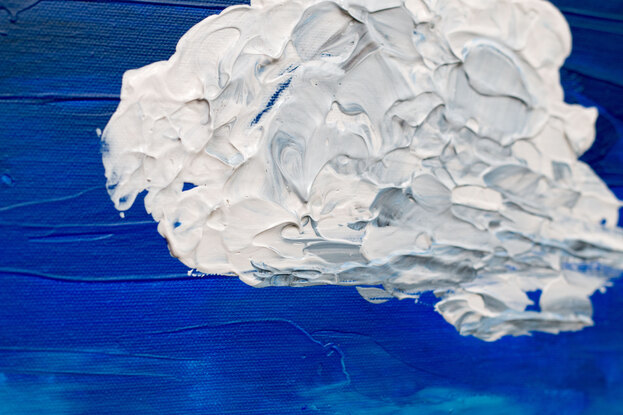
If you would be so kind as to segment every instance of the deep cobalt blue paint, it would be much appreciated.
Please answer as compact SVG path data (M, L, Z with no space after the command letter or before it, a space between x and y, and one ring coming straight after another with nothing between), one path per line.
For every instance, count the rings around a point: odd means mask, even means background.
M392 301L379 305L369 304L350 287L276 288L254 289L233 278L195 276L170 255L153 222L138 203L122 220L107 197L97 128L103 128L116 107L123 71L170 57L177 41L193 24L229 5L229 1L0 1L13 10L30 6L12 24L5 12L0 32L0 188L0 414L297 414L610 414L623 413L623 283L619 280L605 293L593 296L595 326L579 332L504 339L490 344L460 335L433 310L434 298L428 294L419 301ZM570 22L574 37L574 51L561 74L567 101L596 106L600 110L597 144L583 156L618 195L623 198L623 23L623 0L595 2L556 0Z

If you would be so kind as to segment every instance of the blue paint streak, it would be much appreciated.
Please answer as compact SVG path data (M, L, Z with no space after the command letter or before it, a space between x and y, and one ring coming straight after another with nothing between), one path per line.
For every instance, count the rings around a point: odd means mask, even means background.
M364 301L352 287L269 288L254 289L233 278L193 275L170 254L154 223L139 203L121 219L107 196L96 127L103 128L117 105L122 72L170 57L181 34L229 1L43 1L20 12L14 24L6 14L6 36L0 37L0 69L0 365L0 414L134 414L138 413L265 414L405 413L550 414L607 414L620 412L623 398L623 284L618 280L606 293L593 295L596 326L576 333L506 338L492 344L461 336L434 311L435 298L427 293L418 302L392 301L377 306ZM623 199L623 80L623 36L620 23L623 1L588 2L557 0L569 19L574 37L574 51L561 74L567 101L598 107L597 142L583 157ZM257 120L276 103L289 81L281 84Z
M271 110L277 101L284 90L288 88L291 82L292 78L289 78L288 80L278 85L276 90L267 103L264 109L259 113L256 116L251 123L251 125L255 125L260 121L264 114Z

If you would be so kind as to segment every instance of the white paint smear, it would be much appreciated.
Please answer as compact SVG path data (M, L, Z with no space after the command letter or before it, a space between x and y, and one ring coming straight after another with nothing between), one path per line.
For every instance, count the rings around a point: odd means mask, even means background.
M125 73L120 105L103 133L104 162L110 195L118 210L128 210L139 193L146 190L145 205L168 242L171 253L189 267L210 274L231 274L254 286L335 284L360 286L360 294L376 303L392 298L416 298L420 292L432 291L441 299L435 309L462 334L490 340L537 330L554 333L592 325L591 294L605 286L622 264L623 234L616 226L620 204L599 177L577 158L593 144L596 110L565 104L558 71L570 50L570 33L563 16L544 0L420 0L264 1L230 8L197 24L181 39L171 59ZM539 309L534 308L527 292L541 291Z

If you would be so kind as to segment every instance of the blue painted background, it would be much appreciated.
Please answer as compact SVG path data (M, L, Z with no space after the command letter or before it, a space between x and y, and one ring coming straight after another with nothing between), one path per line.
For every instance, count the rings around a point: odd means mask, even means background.
M365 302L353 288L339 287L253 289L235 279L188 277L186 268L173 258L139 202L122 220L107 197L96 129L103 128L116 107L123 71L170 57L180 36L198 21L221 10L229 1L51 0L0 0L8 11L0 19L0 414L223 414L228 413L271 414L623 414L623 281L617 281L607 293L593 296L596 326L577 333L502 339L494 344L460 336L434 312L430 295L417 304L410 301L392 301L378 306ZM571 24L575 48L562 73L568 101L599 107L597 143L584 157L622 199L623 193L623 1L556 0Z

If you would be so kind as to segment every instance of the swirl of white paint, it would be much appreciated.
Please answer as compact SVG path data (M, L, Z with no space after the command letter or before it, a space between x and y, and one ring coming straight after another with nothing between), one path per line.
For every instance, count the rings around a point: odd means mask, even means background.
M186 265L206 273L235 275L254 286L336 284L358 286L361 294L374 303L393 298L417 298L420 292L433 291L441 300L435 308L462 333L488 340L537 330L555 333L592 325L591 294L607 286L612 275L603 270L622 266L623 234L616 226L620 203L587 165L577 159L593 143L596 110L565 104L558 71L570 50L570 32L562 15L545 0L334 0L266 0L230 8L201 22L184 35L171 59L125 73L119 106L103 133L103 157L110 196L119 210L128 210L138 194L146 189L145 204L174 255ZM540 310L528 310L530 291L541 291Z

